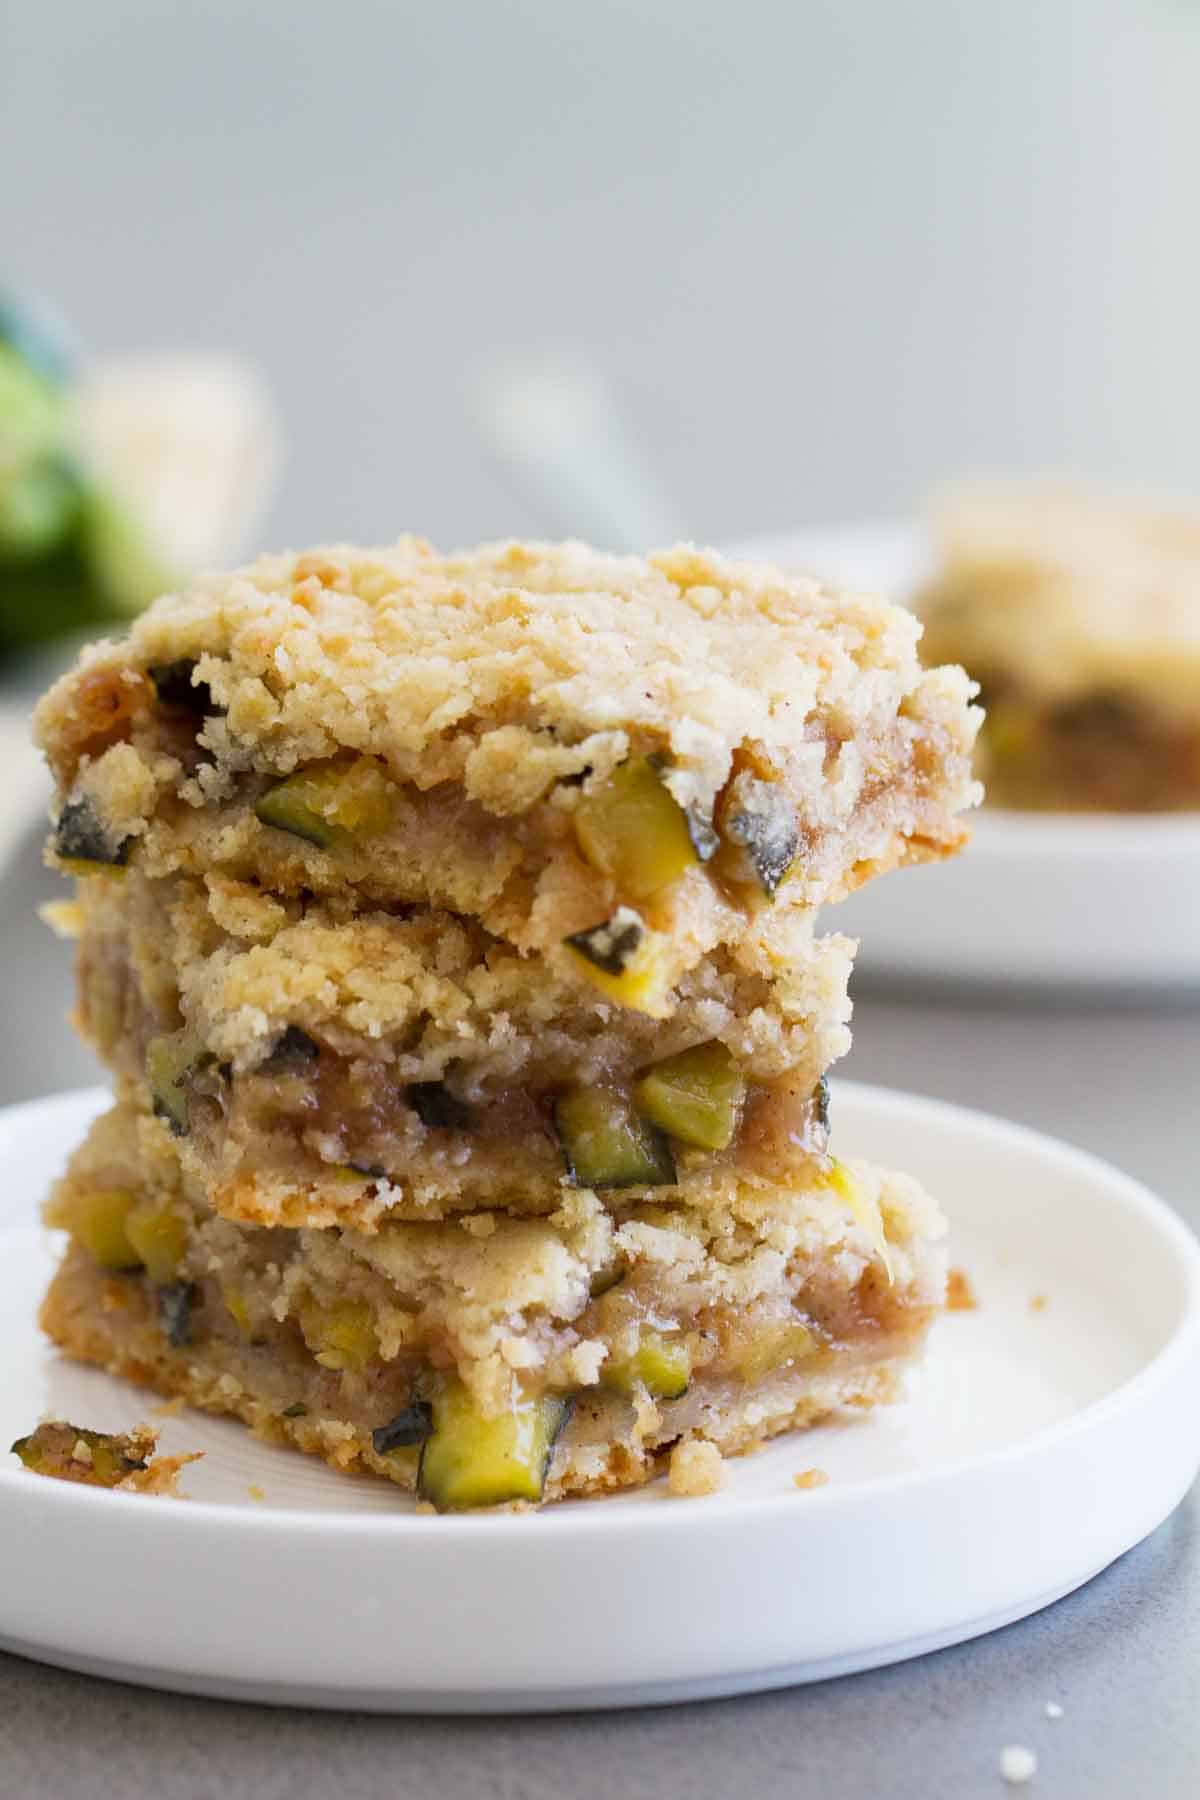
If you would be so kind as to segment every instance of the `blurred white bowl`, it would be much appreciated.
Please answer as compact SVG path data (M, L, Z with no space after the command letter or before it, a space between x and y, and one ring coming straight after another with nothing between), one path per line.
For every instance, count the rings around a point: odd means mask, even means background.
M974 817L974 839L964 855L946 864L919 867L874 883L837 908L837 927L862 938L859 970L901 979L1030 987L1073 987L1158 995L1200 991L1200 814L1140 815L1019 813L986 808ZM930 564L930 549L917 526L885 521L831 527L738 543L731 554L764 558L846 584L876 589L903 603Z

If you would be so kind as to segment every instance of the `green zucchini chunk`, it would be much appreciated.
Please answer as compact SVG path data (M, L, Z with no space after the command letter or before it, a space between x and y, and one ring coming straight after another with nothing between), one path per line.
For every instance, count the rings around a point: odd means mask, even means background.
M318 1061L321 1053L319 1044L307 1033L297 1026L289 1025L275 1042L256 1072L273 1075L286 1075L303 1073Z
M642 1329L637 1350L631 1356L609 1360L602 1368L600 1380L605 1388L630 1396L641 1386L652 1398L670 1400L680 1398L687 1390L691 1373L691 1356L686 1342L650 1329Z
M178 1031L151 1039L146 1051L146 1073L151 1092L154 1113L165 1122L175 1136L186 1136L190 1129L189 1087L192 1079L200 1070L213 1064L215 1059L191 1028L185 1027Z
M737 853L737 878L745 880L747 875L772 900L795 861L800 847L800 837L793 805L777 783L756 778L743 773L734 779L722 819L723 838Z
M674 1185L678 1176L668 1140L653 1123L637 1114L628 1096L617 1089L578 1086L558 1095L554 1107L554 1123L570 1179L577 1187L610 1188Z
M159 1317L165 1335L171 1347L178 1348L192 1342L194 1308L198 1297L198 1291L194 1285L185 1281L173 1281L160 1286L157 1293Z
M62 859L76 863L114 867L125 866L133 838L117 839L100 818L92 801L86 795L66 802L58 818L53 840L55 853Z
M27 1469L37 1474L93 1486L112 1488L131 1475L145 1471L149 1459L139 1453L141 1444L153 1435L143 1432L126 1435L102 1433L61 1421L44 1421L30 1434L16 1440L10 1448Z
M736 1133L747 1085L728 1048L715 1039L695 1046L646 1069L634 1085L634 1099L639 1113L673 1138L689 1146L714 1151L726 1149Z
M431 1081L409 1084L405 1092L406 1101L426 1128L434 1130L462 1131L470 1128L473 1120L472 1109L455 1096L443 1082Z
M482 1413L466 1386L453 1377L432 1400L432 1432L422 1447L417 1484L419 1496L444 1512L519 1502L540 1502L553 1450L570 1414L571 1402L562 1396L517 1397L509 1411L494 1418Z
M152 666L147 672L160 705L177 711L205 715L225 711L214 702L208 682L195 680L196 662L191 659L180 659L168 664Z
M127 1225L136 1197L131 1189L89 1189L57 1195L47 1205L44 1216L47 1225L67 1231L101 1269L114 1273L142 1268L141 1257L128 1238Z
M670 762L658 755L632 756L581 798L573 816L577 841L586 861L613 881L618 893L634 900L645 899L673 882L702 856L686 814L664 783L663 774Z
M386 1424L373 1430L372 1435L373 1447L378 1455L386 1455L396 1450L424 1444L433 1433L433 1407L427 1400L415 1400Z
M698 806L694 804L684 809L687 830L697 857L702 862L709 862L720 847L721 840L709 816Z
M628 908L620 908L611 919L591 928L568 936L565 941L571 948L605 974L615 977L624 976L634 961L647 934L647 928L637 914Z
M629 1273L627 1268L618 1263L606 1269L598 1270L591 1278L589 1286L589 1295L592 1300L599 1299L623 1283Z
M325 850L382 832L391 820L395 788L380 764L365 756L351 763L336 760L310 765L272 785L256 802L254 810L260 822L292 834Z
M290 778L265 791L255 804L254 811L260 822L293 835L324 849L333 848L341 835L336 824L303 800L300 778Z

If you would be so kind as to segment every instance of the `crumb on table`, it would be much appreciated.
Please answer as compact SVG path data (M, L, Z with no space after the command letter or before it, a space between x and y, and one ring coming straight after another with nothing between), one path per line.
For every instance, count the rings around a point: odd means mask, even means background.
M798 1489L803 1490L817 1488L828 1484L830 1479L828 1473L820 1468L812 1467L797 1473L793 1477L794 1486Z
M1037 1769L1037 1758L1034 1752L1026 1746L1010 1745L1002 1750L1000 1760L1000 1771L1005 1782L1015 1785L1024 1784L1032 1779Z
M949 1311L973 1310L978 1309L979 1301L967 1271L960 1267L953 1267L948 1270L945 1307Z
M668 1472L668 1485L670 1493L677 1497L698 1497L712 1494L720 1489L724 1480L724 1465L722 1456L716 1445L702 1439L683 1439L671 1453Z

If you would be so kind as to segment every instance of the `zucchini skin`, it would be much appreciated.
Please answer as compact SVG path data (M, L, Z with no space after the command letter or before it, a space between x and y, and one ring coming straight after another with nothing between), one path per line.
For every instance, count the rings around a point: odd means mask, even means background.
M422 1445L417 1477L417 1496L432 1503L439 1512L453 1512L514 1503L540 1504L555 1447L569 1420L574 1400L566 1396L518 1397L509 1412L493 1419L481 1413L461 1382L451 1378L433 1400L433 1432Z
M108 867L122 867L126 865L133 839L129 837L115 842L99 816L92 801L84 796L66 802L59 816L54 833L54 850L59 857L70 862Z

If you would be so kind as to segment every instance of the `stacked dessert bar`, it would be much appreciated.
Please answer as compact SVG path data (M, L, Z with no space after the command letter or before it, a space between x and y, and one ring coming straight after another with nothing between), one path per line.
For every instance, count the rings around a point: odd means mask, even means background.
M58 784L51 860L80 879L55 921L78 938L78 1025L115 1075L115 1103L76 1153L47 1208L70 1241L43 1308L43 1326L68 1353L245 1422L342 1467L383 1474L443 1511L599 1492L647 1480L673 1447L744 1451L777 1432L892 1397L943 1296L942 1216L911 1179L832 1154L826 1068L847 1049L852 942L815 933L816 911L879 872L958 848L977 716L961 669L921 669L915 620L893 606L684 547L643 560L603 556L578 545L502 545L446 557L408 538L389 548L273 556L155 604L122 643L96 645L41 703L37 728Z

